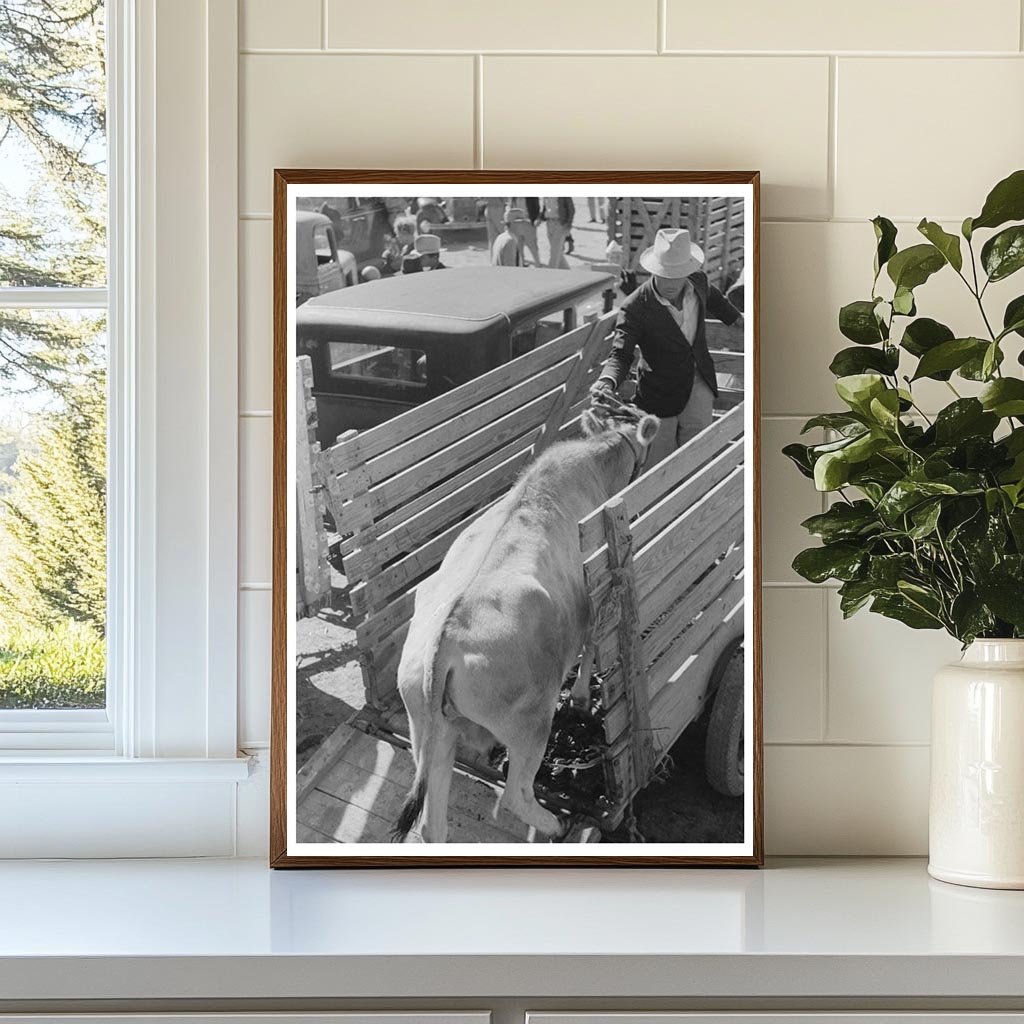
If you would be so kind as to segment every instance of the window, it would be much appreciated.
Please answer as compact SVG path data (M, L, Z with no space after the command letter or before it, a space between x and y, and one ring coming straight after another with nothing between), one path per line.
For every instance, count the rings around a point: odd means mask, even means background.
M0 371L0 721L67 725L69 713L87 732L108 733L106 672L107 510L107 104L105 3L101 0L5 0L0 7L0 183Z
M427 379L426 353L421 350L388 346L340 342L328 342L328 348L331 377L356 379L387 385L426 387Z
M326 225L316 226L314 231L313 240L317 263L320 266L338 262L337 251L333 233Z

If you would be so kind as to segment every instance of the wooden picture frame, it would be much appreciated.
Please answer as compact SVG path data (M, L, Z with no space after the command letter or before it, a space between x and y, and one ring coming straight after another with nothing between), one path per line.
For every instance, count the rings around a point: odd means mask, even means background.
M606 172L278 169L274 179L273 571L270 865L276 867L760 866L763 862L763 808L759 376L759 172ZM596 648L606 737L619 730L601 753L598 806L627 821L639 774L648 781L669 747L664 716L696 715L734 676L739 649L742 678L743 831L741 843L699 844L658 843L531 843L510 849L505 842L448 843L443 846L341 842L329 831L354 812L373 819L374 808L341 803L322 834L296 821L298 797L340 800L323 789L341 764L371 781L375 792L408 781L412 762L404 734L375 710L380 699L394 707L394 674L417 577L436 563L469 520L493 496L481 480L504 486L543 446L574 430L615 325L612 313L568 329L559 337L436 396L381 426L346 432L324 447L310 361L296 358L295 309L296 196L388 196L451 186L451 195L510 190L543 197L556 186L580 199L599 190L633 193L615 206L620 227L631 238L622 259L627 273L670 209L676 226L687 223L710 240L722 197L741 196L740 286L747 292L739 353L722 352L715 368L721 383L721 359L738 372L741 402L663 463L664 472L646 473L579 523L581 551L600 636ZM297 774L294 725L296 607L315 608L331 590L322 526L324 510L347 510L337 536L350 593L367 703L354 727L341 723ZM443 503L447 516L415 552L387 539ZM458 781L500 788L500 776L481 761L452 775ZM337 237L321 250L318 266L348 261ZM456 453L434 474L430 470L443 430ZM481 830L498 827L475 805L457 813ZM680 697L679 678L698 680L694 666L701 666L700 696ZM420 492L402 482L415 469L433 490ZM730 264L729 227L724 228L721 266ZM541 796L557 812L558 794ZM335 221L333 236L350 228Z

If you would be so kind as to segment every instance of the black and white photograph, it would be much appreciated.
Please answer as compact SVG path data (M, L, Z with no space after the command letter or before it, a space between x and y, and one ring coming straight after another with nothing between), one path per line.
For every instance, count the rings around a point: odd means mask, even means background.
M756 173L664 175L649 183L594 175L528 183L451 173L457 183L278 170L275 261L277 344L275 563L275 825L287 840L282 864L577 863L758 863L760 859L760 691L756 490Z

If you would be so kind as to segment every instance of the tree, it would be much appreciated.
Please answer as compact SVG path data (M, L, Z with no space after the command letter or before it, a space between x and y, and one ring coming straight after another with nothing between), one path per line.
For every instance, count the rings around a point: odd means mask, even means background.
M99 373L78 388L64 411L56 415L38 437L33 452L20 454L10 486L0 499L0 560L5 568L0 583L0 604L8 619L52 627L67 619L88 623L102 636L105 630L106 428L104 378Z
M5 0L0 5L0 150L8 163L37 174L39 180L21 196L0 188L0 286L29 287L89 286L104 283L106 199L105 148L106 112L103 0ZM64 319L15 310L0 310L0 384L23 389L47 388L67 398L96 357L89 347L89 335L72 328Z

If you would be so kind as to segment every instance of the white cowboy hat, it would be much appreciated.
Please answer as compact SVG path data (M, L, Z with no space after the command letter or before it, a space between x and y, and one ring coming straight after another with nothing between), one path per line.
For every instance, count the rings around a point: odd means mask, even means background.
M420 255L435 254L440 254L443 250L440 243L441 241L439 236L434 234L421 234L416 236L414 246L416 250Z
M640 266L655 276L674 278L685 278L703 267L705 258L702 249L691 241L689 231L685 229L661 229L657 232L654 244L643 252L639 259Z

